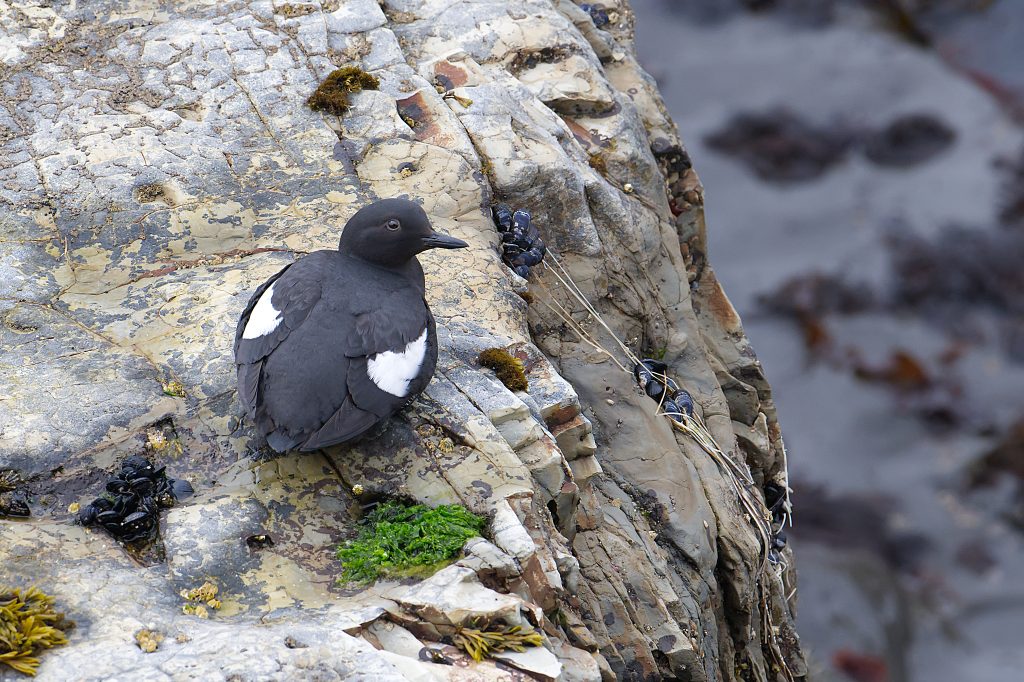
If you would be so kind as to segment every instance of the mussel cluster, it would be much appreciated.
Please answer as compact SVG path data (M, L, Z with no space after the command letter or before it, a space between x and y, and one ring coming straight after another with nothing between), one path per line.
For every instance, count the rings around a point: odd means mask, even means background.
M119 473L106 483L106 494L81 509L78 519L84 525L99 524L120 541L133 542L154 537L158 528L158 516L161 508L173 506L175 500L192 495L192 486L185 480L167 478L164 466L157 469L147 460L139 455L132 455L123 462Z
M531 268L542 261L546 252L546 247L540 236L539 231L531 224L532 218L530 212L523 210L514 210L506 204L502 203L493 208L493 219L501 235L502 260L517 274L524 278L528 277Z
M772 533L772 544L769 550L768 559L774 563L779 563L781 559L780 551L787 545L787 538L783 528L787 513L786 504L787 500L786 489L782 486L772 483L768 483L764 485L765 503L772 516L772 528L779 527Z
M636 382L646 395L660 404L662 411L674 421L682 423L686 417L693 417L694 407L692 396L667 375L667 365L657 360L651 359L643 359L633 367L633 374Z
M589 14L594 24L598 29L610 23L610 19L606 10L601 5L587 4L581 4L580 9Z
M9 469L0 469L0 518L5 517L21 518L30 516L30 509L28 503L28 495L20 489L24 482L19 472Z

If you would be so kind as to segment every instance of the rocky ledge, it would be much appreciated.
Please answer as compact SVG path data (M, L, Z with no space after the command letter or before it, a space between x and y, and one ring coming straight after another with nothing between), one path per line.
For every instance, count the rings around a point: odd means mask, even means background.
M763 566L760 539L723 469L640 394L612 339L561 281L570 278L632 353L661 359L693 395L698 413L727 454L750 468L759 502L764 483L785 484L784 452L769 386L707 259L701 187L653 82L634 59L632 12L624 0L593 9L562 0L324 0L320 2L15 2L0 7L0 201L4 215L0 261L0 332L5 390L0 403L0 465L31 516L0 520L0 577L18 586L39 585L76 624L67 645L42 654L40 679L348 679L777 680L806 675L793 625L796 592L790 552ZM374 198L403 195L421 199L437 228L472 244L459 254L422 257L442 347L437 375L424 395L377 440L306 455L265 458L237 409L231 351L234 323L255 286L303 252L334 246L345 219ZM463 559L425 580L381 581L370 587L339 585L334 548L351 535L366 501L396 495L428 504L458 503L491 519L488 540L470 540ZM160 543L144 556L128 552L101 531L74 524L74 510L99 494L107 477L131 454L144 454L197 492L163 514ZM502 264L489 207L500 200L529 210L555 258L523 280ZM542 631L543 646L477 663L445 641L442 629L498 616ZM354 93L342 115L311 111L305 100L334 69L351 65L379 79L378 88ZM529 388L513 393L476 361L481 349L506 348L525 364ZM218 587L218 607L199 619L180 593L208 582Z

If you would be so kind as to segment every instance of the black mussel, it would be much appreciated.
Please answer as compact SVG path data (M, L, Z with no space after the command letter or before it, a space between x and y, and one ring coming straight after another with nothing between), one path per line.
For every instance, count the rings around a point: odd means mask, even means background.
M141 475L151 475L154 473L152 464L146 459L139 455L131 455L121 465L122 472L132 472L132 478Z
M122 515L112 510L110 511L102 511L97 513L95 519L99 524L105 525L113 523L120 524Z
M532 223L532 216L528 211L521 209L513 210L506 204L499 204L492 209L493 218L501 235L501 254L503 262L518 275L524 278L528 277L531 267L538 265L543 259L546 252L546 248L537 229Z
M633 374L636 381L642 390L644 389L648 383L655 380L653 375L649 368L644 363L637 363L633 369Z
M671 394L671 398L687 416L693 416L694 412L694 403L691 395L684 389L677 389Z
M116 497L111 508L111 512L118 514L119 516L123 516L129 513L134 509L138 502L138 498L130 492Z
M786 491L785 487L770 482L765 484L764 491L766 506L770 511L774 512L783 506L786 498Z
M161 507L173 506L175 499L192 495L192 487L187 481L168 479L165 466L157 468L143 457L134 454L123 462L119 473L111 478L106 485L107 495L97 499L80 511L78 518L83 525L99 524L120 541L129 542L151 538L158 532L158 520Z
M608 13L601 5L585 4L580 4L580 9L588 13L596 28L600 28L610 23L610 18Z
M106 485L106 491L112 494L117 495L125 494L129 489L129 485L127 481L119 478L116 478L109 481Z
M517 244L511 243L505 245L503 249L503 258L508 264L520 257L524 250Z
M780 529L774 536L772 546L778 550L782 550L787 544L787 537L784 531Z
M497 225L507 231L511 228L513 211L507 204L501 203L493 208L493 217Z
M78 516L78 521L83 525L90 525L96 522L96 517L99 511L94 503L91 503L80 509Z
M661 401L664 393L664 387L660 382L653 380L647 383L643 390L651 398L656 401Z
M537 265L543 260L544 254L543 247L538 247L534 246L523 254L524 264L531 267Z
M142 497L146 497L152 495L156 487L156 485L152 479L145 477L139 477L130 481L130 489L136 494Z
M668 366L667 364L661 361L648 358L641 361L643 365L655 375L659 380L667 374Z
M677 422L683 422L684 417L680 408L672 399L665 399L662 404L662 409L667 416Z
M768 558L771 563L776 564L781 563L781 556L777 550L771 549L768 553Z
M105 511L109 510L113 508L113 501L107 498L101 497L93 501L91 505L95 507L97 511Z
M176 499L183 499L190 496L195 492L192 486L188 481L180 479L170 479L171 493Z
M125 517L122 523L126 526L133 525L142 525L151 518L150 514L145 511L136 511Z
M518 235L525 236L530 228L532 217L528 211L521 209L517 209L512 216L512 231Z

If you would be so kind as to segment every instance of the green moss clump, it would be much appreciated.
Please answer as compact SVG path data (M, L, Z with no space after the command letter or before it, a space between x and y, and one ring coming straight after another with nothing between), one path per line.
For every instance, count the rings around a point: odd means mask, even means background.
M459 628L452 638L455 645L463 650L478 662L494 653L506 651L524 652L527 645L532 647L542 645L543 641L541 634L533 629L525 630L519 625L510 627L506 626L494 629Z
M454 558L468 539L481 535L487 520L470 512L460 505L443 505L433 509L423 505L407 506L398 502L390 501L380 505L364 519L362 528L357 538L338 547L337 554L343 565L342 580L369 583L382 575L403 576L431 573Z
M511 391L524 391L528 389L528 382L524 370L522 361L510 354L507 350L500 348L491 348L481 352L478 358L481 365L494 370L499 380Z
M25 591L0 585L0 664L5 664L16 671L32 676L36 674L39 663L37 656L39 651L68 643L65 633L74 624L65 619L63 614L53 611L54 598L33 587Z
M330 73L307 100L307 104L313 111L322 111L339 116L345 113L349 107L349 94L366 89L375 90L379 88L379 79L355 66L347 66L336 69Z
M588 164L603 176L606 176L608 172L606 157L600 153L590 153L588 159Z

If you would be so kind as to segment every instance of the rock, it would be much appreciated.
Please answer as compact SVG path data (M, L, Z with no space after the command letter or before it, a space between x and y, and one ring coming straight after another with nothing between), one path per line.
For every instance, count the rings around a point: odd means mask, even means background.
M511 625L525 624L521 611L526 605L521 599L513 595L499 593L485 587L479 583L475 572L470 569L458 566L450 566L439 571L429 578L407 589L393 592L392 597L398 604L429 622L438 625L461 626L485 619L502 619Z
M512 578L520 575L520 569L513 558L493 544L482 538L473 538L467 541L463 549L465 557L457 562L456 564L473 570L480 578L491 577L502 579Z
M522 652L507 651L494 653L493 658L511 665L530 674L536 678L543 680L550 681L559 679L562 672L562 665L557 657L544 647L530 647Z
M541 624L567 679L736 679L736 663L746 661L756 679L775 680L781 659L798 675L804 670L789 600L794 575L761 575L758 537L739 509L732 483L697 444L674 429L636 389L615 336L634 352L661 356L692 396L724 453L749 452L757 480L784 480L781 436L769 385L708 262L702 187L655 87L633 57L632 12L624 0L603 9L620 18L600 27L572 2L403 0L189 5L97 0L86 7L16 2L0 22L0 194L6 230L0 261L0 340L9 379L0 408L0 470L15 469L32 516L0 527L0 576L42 586L79 625L67 646L43 653L39 679L163 679L205 668L244 678L525 679L528 674L489 662L446 665L410 656L414 643L401 632L379 651L352 633L372 639L395 621L414 638L439 648L440 627L475 617ZM439 368L427 391L373 440L269 460L237 407L231 345L237 316L258 284L305 252L334 246L346 218L377 197L399 195L420 199L436 227L471 244L456 255L424 254L427 295L438 324ZM457 503L491 517L492 543L472 545L458 563L412 585L339 586L335 546L353 534L365 502L395 494L427 504ZM110 537L70 524L69 505L90 501L126 456L142 453L197 490L164 516L156 565L140 566ZM530 210L552 255L524 281L501 264L488 205L500 198ZM380 79L379 89L354 93L344 116L311 112L304 101L326 75L341 65L356 65ZM529 390L513 394L475 363L481 349L505 347L523 361ZM204 620L183 614L180 589L215 583L222 605ZM167 635L156 651L142 655L131 634L143 629ZM590 317L579 297L599 312L608 329Z

